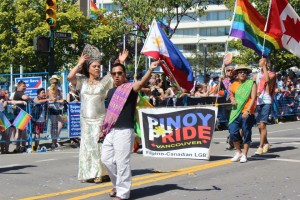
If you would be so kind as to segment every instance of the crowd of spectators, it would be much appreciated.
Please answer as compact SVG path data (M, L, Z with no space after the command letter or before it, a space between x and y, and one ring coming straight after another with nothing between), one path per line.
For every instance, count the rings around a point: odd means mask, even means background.
M40 135L45 129L49 131L52 139L52 149L59 147L58 139L65 121L63 113L66 106L63 105L69 102L80 102L80 96L76 90L69 84L69 92L65 101L62 97L59 85L59 78L55 75L50 78L51 84L49 88L39 90L36 99L31 100L26 97L21 95L20 100L14 100L14 93L10 94L8 90L0 90L0 112L3 112L11 123L12 123L16 115L15 110L20 105L27 105L28 101L32 101L31 105L32 125L32 132L36 140L34 150L39 150L39 143ZM188 104L183 103L184 99L188 97L196 101L203 100L208 97L217 98L224 97L224 91L219 88L220 76L205 74L203 83L196 82L194 89L190 92L184 89L179 89L171 85L165 74L153 73L151 78L148 83L141 91L144 97L146 97L154 107L172 106L179 105L183 106ZM279 123L288 117L294 120L300 120L300 109L299 105L300 97L300 78L292 71L286 73L276 72L276 88L274 96L273 107L270 117L270 123ZM22 139L26 139L21 131L12 126L5 130L1 126L0 130L2 135L1 139L8 142L1 142L1 153L8 153L8 148L11 141L16 141ZM15 153L26 151L25 145L20 145L20 142L15 142L16 146ZM226 122L228 116L222 113L222 107L219 107L219 113L223 119L218 119L219 122ZM78 146L80 142L80 138L70 138L71 144ZM46 123L46 113L51 123ZM222 127L226 127L226 123L222 123Z

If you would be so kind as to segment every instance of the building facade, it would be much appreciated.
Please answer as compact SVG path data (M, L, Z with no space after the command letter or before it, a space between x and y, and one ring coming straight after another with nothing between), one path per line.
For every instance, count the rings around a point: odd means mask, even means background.
M178 48L182 52L186 58L190 59L195 56L195 52L204 55L207 50L210 46L215 45L219 46L217 54L221 57L224 55L226 42L227 42L231 24L232 12L223 4L219 5L213 1L211 1L210 5L208 5L204 15L198 17L193 10L189 11L188 16L184 16L181 20L176 30L171 39L171 40ZM120 9L115 5L113 4L112 0L93 0L99 8L104 8L108 11ZM175 27L176 23L175 18L171 24L171 28Z

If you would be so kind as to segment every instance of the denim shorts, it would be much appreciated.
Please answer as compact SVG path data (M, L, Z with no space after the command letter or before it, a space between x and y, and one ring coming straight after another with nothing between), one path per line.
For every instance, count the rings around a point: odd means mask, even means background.
M244 119L243 117L242 119L242 113L229 125L230 141L234 142L243 140L244 145L245 144L249 144L251 142L252 132L252 128L254 124L254 115L250 114L248 118ZM240 129L242 129L243 135L243 139L240 134Z
M257 105L256 110L257 115L256 118L256 122L258 123L262 123L260 122L266 123L268 122L268 118L271 111L271 104L264 104L260 105Z

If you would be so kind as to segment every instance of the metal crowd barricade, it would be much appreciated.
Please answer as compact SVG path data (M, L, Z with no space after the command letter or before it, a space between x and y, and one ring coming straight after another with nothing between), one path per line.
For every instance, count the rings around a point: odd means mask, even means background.
M7 104L6 108L5 109L2 113L3 116L9 121L5 124L8 124L8 128L3 128L0 132L0 143L8 143L6 144L14 143L12 144L18 143L27 142L31 141L31 137L30 130L29 130L27 125L27 128L24 130L20 130L15 127L14 124L13 124L21 109L22 108L18 107L18 104ZM28 105L27 105L25 110L24 111L28 113ZM4 118L2 118L3 122L5 121Z
M290 96L286 96L282 93L275 93L272 105L272 111L270 116L273 120L273 123L278 123L279 118L295 118L300 116L300 95Z
M32 116L32 119L30 125L30 132L32 135L32 143L36 140L53 140L68 139L69 137L67 127L68 127L67 112L67 103L29 103L29 111ZM40 134L39 138L36 137L36 134Z

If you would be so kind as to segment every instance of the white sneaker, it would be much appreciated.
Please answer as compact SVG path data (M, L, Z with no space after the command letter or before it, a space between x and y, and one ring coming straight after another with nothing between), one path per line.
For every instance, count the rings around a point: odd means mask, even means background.
M247 161L247 157L244 155L242 155L240 159L240 163L246 163Z
M238 152L236 152L234 156L231 160L233 162L238 162L236 161L240 160L240 158L241 158L243 154Z

